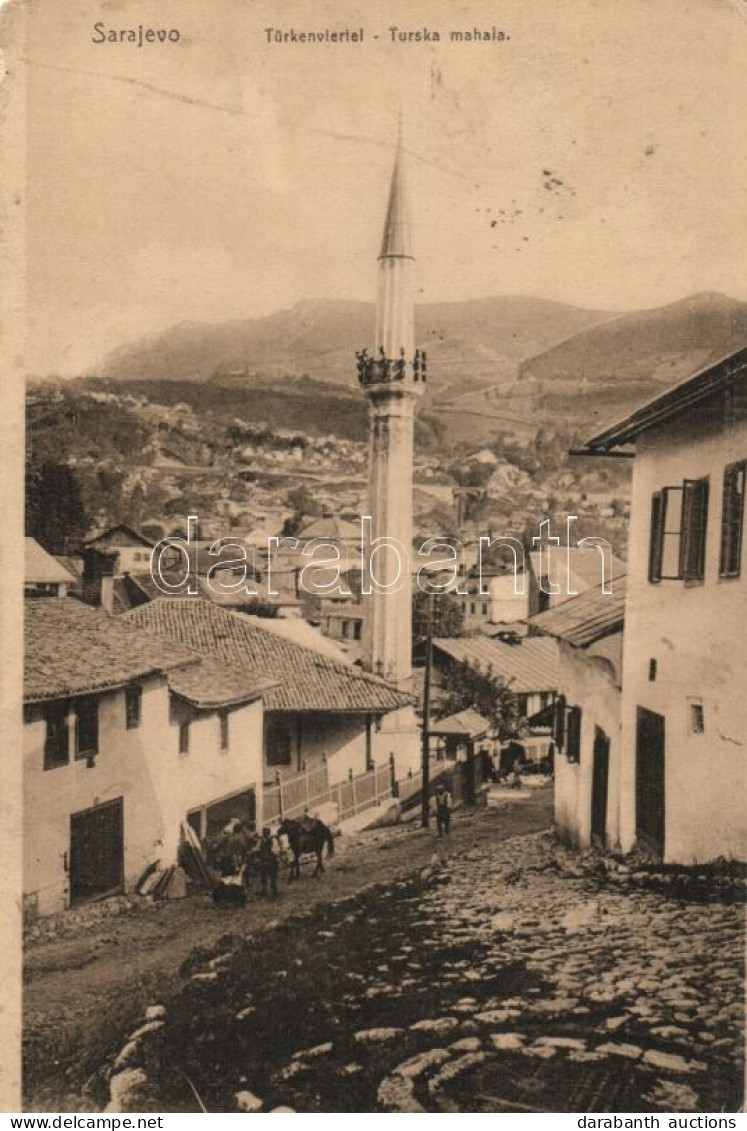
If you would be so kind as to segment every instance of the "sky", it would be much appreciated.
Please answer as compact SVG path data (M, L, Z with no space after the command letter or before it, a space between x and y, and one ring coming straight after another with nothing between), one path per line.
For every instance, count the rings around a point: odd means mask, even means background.
M109 350L177 323L259 317L314 297L374 299L377 256L400 110L403 118L420 301L435 302L504 294L532 295L613 311L662 305L697 291L714 290L747 300L747 131L743 123L747 78L747 19L738 0L488 0L358 3L353 0L104 0L35 0L24 8L25 42L17 73L26 86L26 366L28 373L71 375L93 365ZM365 29L363 44L267 44L265 30ZM178 44L92 43L96 22L110 28L178 28ZM450 30L501 28L511 37L504 42L451 43ZM442 42L390 42L391 28L440 31Z

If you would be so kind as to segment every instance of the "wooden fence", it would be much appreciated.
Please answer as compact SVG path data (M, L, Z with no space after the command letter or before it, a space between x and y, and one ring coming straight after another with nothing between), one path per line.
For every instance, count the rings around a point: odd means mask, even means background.
M297 775L265 786L263 793L263 823L268 824L284 818L296 818L329 802L337 804L340 820L346 819L378 804L393 796L393 776L391 766L387 764L379 766L357 776L350 775L345 781L329 784L328 766L325 764Z

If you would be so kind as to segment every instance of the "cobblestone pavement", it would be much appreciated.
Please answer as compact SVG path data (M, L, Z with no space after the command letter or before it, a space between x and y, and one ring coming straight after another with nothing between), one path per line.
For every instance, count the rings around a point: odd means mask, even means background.
M435 835L411 823L340 838L323 878L311 880L311 862L303 862L301 882L289 885L283 880L278 902L251 898L242 908L215 906L207 893L198 893L183 900L154 903L129 897L92 904L72 914L37 921L30 929L24 961L24 1101L26 1111L76 1110L75 1103L89 1104L79 1091L92 1072L121 1046L124 1035L133 1030L150 1002L169 1003L184 987L179 970L192 953L214 953L219 940L229 931L243 939L263 931L271 920L282 921L355 895L365 886L393 882L425 866L432 853ZM496 810L458 811L452 827L451 848L453 852L548 828L552 820L552 790L540 789L530 798Z
M208 1111L487 1112L518 1111L637 1112L713 1112L738 1110L742 1100L743 908L723 902L687 902L651 892L605 884L557 847L547 833L469 847L442 863L435 859L412 877L380 885L265 930L253 939L227 937L212 952L195 955L183 970L187 984L167 1010L128 1043L115 1064L89 1081L89 1095L114 1110L197 1110L196 1093Z

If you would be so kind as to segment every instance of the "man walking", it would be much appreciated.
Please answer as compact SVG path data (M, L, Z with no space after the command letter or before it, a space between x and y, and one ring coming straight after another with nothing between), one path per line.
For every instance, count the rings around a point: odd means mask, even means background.
M276 838L273 837L269 828L265 827L262 831L258 852L259 856L261 889L259 894L267 897L269 888L269 894L273 897L277 897L278 893L277 883L279 868Z
M439 783L436 788L434 798L437 829L439 838L449 835L450 829L451 805L451 796L442 783Z

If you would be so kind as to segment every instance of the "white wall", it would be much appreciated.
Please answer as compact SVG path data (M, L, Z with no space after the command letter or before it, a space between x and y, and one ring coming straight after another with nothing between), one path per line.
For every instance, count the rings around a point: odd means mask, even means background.
M192 723L190 754L181 757L178 752L178 728L170 710L166 678L158 678L143 684L141 726L131 730L125 728L125 691L108 692L99 698L99 751L93 768L88 768L85 761L75 761L72 730L69 764L44 771L45 721L28 722L24 728L24 893L37 892L41 915L65 909L69 895L65 859L70 853L70 818L73 813L123 797L125 886L132 886L149 862L159 858L164 865L175 862L180 825L188 810L256 784L259 821L261 812L262 705L258 702L231 712L229 753L219 753L219 721L216 714L202 715Z
M564 753L555 752L555 822L558 833L563 840L577 846L588 846L591 838L591 809L593 770L593 754L595 725L604 731L610 741L607 818L607 843L612 848L619 843L619 793L618 766L620 754L620 690L608 664L594 656L593 651L581 651L561 642L560 657L560 692L566 699L568 706L579 706L582 710L580 761L571 764Z
M703 862L720 856L747 858L747 823L744 818L747 717L744 646L747 623L747 568L743 538L741 578L718 579L723 467L747 456L747 425L743 423L728 432L701 407L694 415L651 431L637 441L633 480L624 659L624 685L622 717L624 759L621 764L621 842L626 852L635 842L635 765L637 705L665 717L665 861L688 863ZM687 585L681 581L647 582L651 496L655 490L707 475L711 476L704 585ZM689 734L688 697L701 698L705 709L705 734ZM649 681L649 660L657 660L656 681Z
M263 707L260 700L229 712L229 747L224 753L220 748L220 720L217 712L194 712L184 704L175 701L171 711L172 719L168 746L157 755L153 751L154 774L164 813L164 857L171 862L175 857L179 839L179 826L188 811L251 787L256 788L257 806L257 826L261 828L262 808ZM179 755L177 719L185 717L186 710L191 718L189 754Z

